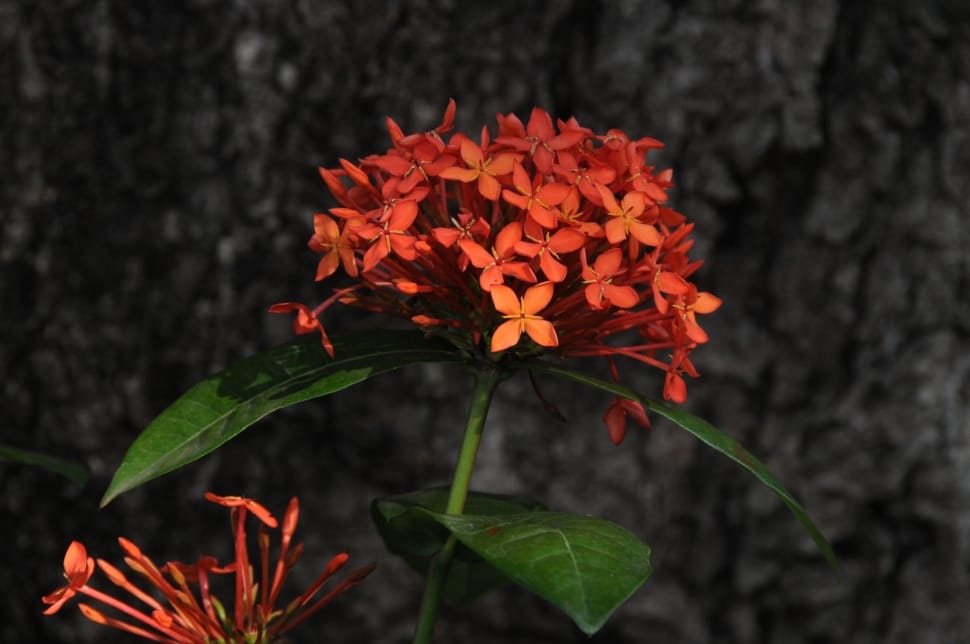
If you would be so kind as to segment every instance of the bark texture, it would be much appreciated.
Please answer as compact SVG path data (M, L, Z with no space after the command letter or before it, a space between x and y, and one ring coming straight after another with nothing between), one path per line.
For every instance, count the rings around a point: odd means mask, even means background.
M82 490L31 468L0 462L1 641L113 642L72 610L44 619L39 597L61 583L59 562L70 539L82 539L99 557L121 561L114 537L125 534L162 561L230 551L225 516L202 500L203 490L253 495L280 513L291 494L304 500L305 583L333 552L349 548L354 562L378 561L378 571L293 641L407 642L422 584L405 566L385 555L368 518L368 500L448 480L470 387L454 370L415 368L274 416L195 465L156 481L97 511L97 500L129 443L154 415L192 383L241 356L289 338L288 322L265 314L268 304L286 299L318 300L324 291L313 284L314 257L305 247L313 212L331 205L314 168L386 148L384 114L412 130L433 126L450 95L457 98L460 128L472 133L500 111L526 115L534 104L599 130L618 127L668 143L655 162L676 169L675 206L697 222L702 285L726 301L706 325L713 342L695 354L703 377L691 385L689 407L744 441L792 489L831 539L845 569L841 581L831 573L782 504L731 464L662 422L613 449L600 422L604 397L547 382L543 391L570 419L561 425L543 413L526 380L503 384L490 416L474 487L528 495L560 508L611 518L652 544L656 574L592 641L616 643L960 643L970 641L970 263L970 7L961 0L898 3L830 0L547 2L184 0L164 3L0 1L0 310L0 442L82 460L94 477ZM436 634L440 642L585 642L565 616L512 588L466 609L446 608ZM628 366L624 380L644 391L659 392L661 382ZM348 313L329 318L332 330L362 322Z

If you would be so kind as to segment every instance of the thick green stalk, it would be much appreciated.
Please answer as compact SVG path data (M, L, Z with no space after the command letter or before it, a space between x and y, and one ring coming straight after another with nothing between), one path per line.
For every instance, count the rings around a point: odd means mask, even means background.
M446 514L459 514L463 512L482 432L489 407L500 378L499 373L493 369L483 369L475 372L475 387L446 508ZM456 538L452 535L430 563L413 644L429 644L441 599L441 595L456 545Z

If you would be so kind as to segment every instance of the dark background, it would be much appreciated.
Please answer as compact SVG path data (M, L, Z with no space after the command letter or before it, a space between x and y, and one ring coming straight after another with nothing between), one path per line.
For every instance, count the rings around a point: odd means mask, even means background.
M916 2L742 0L498 2L269 1L93 2L0 0L0 441L84 462L93 479L82 489L40 470L0 463L0 638L7 642L107 642L121 636L88 625L73 608L45 619L39 597L61 583L61 556L72 538L82 539L96 555L120 563L115 537L126 534L159 560L230 553L224 512L201 500L204 490L255 496L279 514L291 494L304 500L305 584L334 552L349 548L354 562L378 561L378 572L303 630L300 641L406 642L422 585L407 568L384 553L367 517L369 499L448 481L470 387L461 372L445 367L413 368L271 417L208 458L132 492L99 512L98 500L127 446L152 417L195 381L241 357L290 338L288 321L265 312L277 300L319 301L328 291L312 282L315 258L305 247L313 212L331 205L314 168L387 148L382 116L391 114L409 132L434 126L450 95L458 101L458 127L473 133L500 111L527 115L533 104L601 131L616 127L668 143L655 162L675 169L674 205L697 222L698 256L708 261L696 279L726 302L705 324L713 341L695 354L703 378L691 384L688 407L744 441L806 505L841 557L845 577L834 576L785 507L738 468L666 423L632 433L615 449L601 424L604 396L547 382L544 389L570 419L563 425L544 414L525 380L505 383L490 416L474 487L534 496L557 508L612 518L652 545L656 573L592 641L618 643L964 643L970 639L970 6L963 0ZM437 629L439 642L587 642L565 616L522 591L510 589L485 598L471 610L445 609ZM624 379L644 392L660 393L660 378L627 366ZM336 313L326 319L332 330L360 326L355 315Z

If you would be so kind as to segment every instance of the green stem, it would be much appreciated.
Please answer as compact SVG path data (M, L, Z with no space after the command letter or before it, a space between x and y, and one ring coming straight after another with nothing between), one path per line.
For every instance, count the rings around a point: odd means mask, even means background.
M463 512L483 428L492 397L500 380L500 375L493 367L475 371L475 387L446 508L446 514L459 514ZM452 535L430 563L413 644L429 644L441 599L441 595L456 545L456 538Z

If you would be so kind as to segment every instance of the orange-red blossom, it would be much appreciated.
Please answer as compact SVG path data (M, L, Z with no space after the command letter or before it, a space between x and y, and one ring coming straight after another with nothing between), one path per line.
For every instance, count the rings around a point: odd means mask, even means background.
M291 545L299 514L299 504L295 497L290 501L282 522L279 555L272 568L269 556L270 537L267 528L276 529L280 524L267 509L254 500L235 496L223 497L207 492L208 500L231 509L236 560L222 567L214 557L203 556L194 564L171 562L159 567L128 539L119 538L127 566L151 588L147 591L131 582L123 572L105 560L89 558L86 548L78 540L71 543L64 557L65 585L42 598L49 606L43 613L54 614L75 595L83 595L111 609L107 613L81 602L78 609L90 620L152 641L179 644L250 644L279 642L281 637L373 571L373 564L353 571L338 584L318 597L320 589L349 560L346 552L333 557L317 580L305 591L281 608L275 607L285 579L302 554L303 544ZM212 575L233 574L235 581L233 614L227 613L226 607L211 591ZM132 599L121 600L88 584L98 567L109 581L129 594ZM250 561L245 526L249 513L259 520L257 569Z
M606 357L617 380L615 357L625 357L664 371L663 396L678 403L687 397L683 375L697 376L689 353L709 339L697 316L715 311L722 301L689 281L702 262L689 259L693 225L666 204L673 177L670 170L656 171L646 161L648 151L663 146L653 138L634 139L617 129L599 135L572 119L555 121L542 109L534 109L526 126L513 114L499 115L496 136L484 127L476 141L460 133L450 136L456 109L452 100L440 124L430 131L408 134L388 118L392 146L384 152L319 171L337 203L328 213L317 213L310 248L321 255L316 280L326 280L341 269L353 282L313 308L289 301L270 308L275 312L296 312L295 332L321 332L327 352L334 352L319 317L336 301L408 319L427 332L444 337L475 358L500 360L507 354L519 359L542 355ZM622 441L628 418L644 426L647 418L639 403L614 401L604 416L612 441Z

